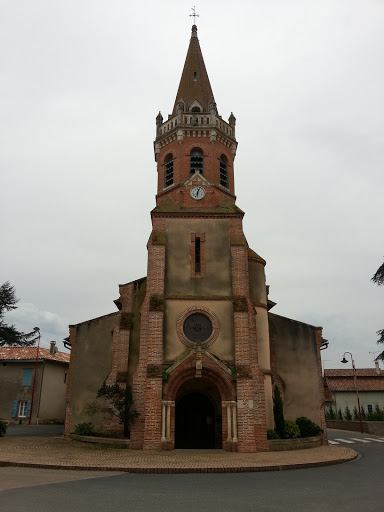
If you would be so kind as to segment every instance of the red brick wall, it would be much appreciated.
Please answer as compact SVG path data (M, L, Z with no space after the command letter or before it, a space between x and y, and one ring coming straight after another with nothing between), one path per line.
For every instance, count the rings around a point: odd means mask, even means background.
M190 175L190 153L193 148L200 148L203 152L203 175L210 183L220 185L220 157L223 153L226 156L228 164L228 183L229 191L234 195L234 181L233 158L231 150L221 142L211 143L208 136L198 136L194 137L186 137L181 145L175 140L162 147L157 158L158 178L158 193L164 189L164 177L165 167L164 163L166 156L171 152L173 157L174 184L183 183L189 179Z
M238 311L234 310L235 353L237 376L238 422L238 452L251 452L268 449L266 437L266 417L264 383L263 376L258 368L256 328L254 313L250 299L248 267L248 249L242 229L241 219L232 219L231 224L231 234L232 278L233 296L242 298L239 302L240 306Z
M162 385L161 366L163 362L163 320L164 312L160 310L151 310L151 297L156 296L160 305L164 292L165 264L165 244L157 242L151 238L148 247L147 292L141 310L140 354L138 367L133 380L133 397L139 417L131 427L131 444L133 448L154 449L161 449L161 413ZM153 230L159 233L163 233L165 238L165 220L157 217L153 222ZM159 375L154 375L147 369L159 367Z

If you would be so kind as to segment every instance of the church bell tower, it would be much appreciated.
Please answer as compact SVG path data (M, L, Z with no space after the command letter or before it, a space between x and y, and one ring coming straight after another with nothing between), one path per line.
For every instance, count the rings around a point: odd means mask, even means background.
M236 120L232 112L226 122L219 114L197 36L197 26L193 25L189 46L172 113L165 120L160 112L156 118L156 136L154 147L158 178L156 206L151 213L153 229L148 242L148 269L145 294L140 311L140 348L137 367L132 380L133 399L139 415L131 429L131 446L146 449L200 448L221 448L232 451L252 452L268 449L266 429L273 428L271 374L264 260L249 248L242 227L243 212L235 205L234 163L237 147L235 127Z

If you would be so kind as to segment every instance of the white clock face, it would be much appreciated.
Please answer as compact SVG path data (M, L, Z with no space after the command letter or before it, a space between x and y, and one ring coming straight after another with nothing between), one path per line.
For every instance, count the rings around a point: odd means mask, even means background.
M190 195L193 199L198 200L203 199L205 195L205 191L203 187L199 186L194 186L196 187L192 187L190 191Z

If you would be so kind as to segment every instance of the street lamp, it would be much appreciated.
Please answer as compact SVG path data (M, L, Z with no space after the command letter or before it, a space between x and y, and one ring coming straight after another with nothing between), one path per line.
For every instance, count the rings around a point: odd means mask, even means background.
M34 370L34 376L33 380L32 393L31 404L29 420L29 424L31 424L33 406L34 396L35 386L37 367L38 359L39 355L40 335L40 331L39 327L34 327L34 332L37 333L38 337L38 342L36 356Z
M354 384L355 389L357 398L358 410L360 425L360 432L363 433L363 429L361 413L360 406L359 396L358 392L356 374L356 370L352 354L349 352L345 352L341 361L344 364L348 362L346 358L345 357L346 354L349 354L351 357L352 366L353 370Z

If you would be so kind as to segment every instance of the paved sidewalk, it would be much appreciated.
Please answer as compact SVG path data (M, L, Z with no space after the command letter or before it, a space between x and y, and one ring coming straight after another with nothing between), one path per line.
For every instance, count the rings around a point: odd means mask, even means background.
M231 453L220 450L191 450L155 451L144 452L135 450L119 449L83 443L62 437L38 437L33 438L21 437L2 437L0 441L0 466L18 466L57 469L111 471L117 471L141 473L187 473L272 471L313 467L336 464L351 461L359 455L351 448L335 446L323 446L311 449L281 452L262 452L254 454Z

